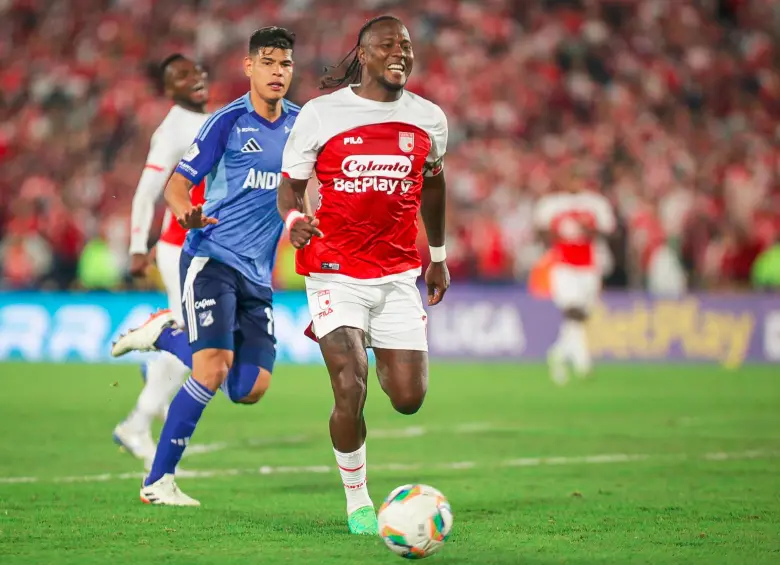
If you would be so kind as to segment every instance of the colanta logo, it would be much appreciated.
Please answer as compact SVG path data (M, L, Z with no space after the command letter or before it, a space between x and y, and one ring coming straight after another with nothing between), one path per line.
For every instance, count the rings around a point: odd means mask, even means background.
M345 175L350 178L369 177L378 177L398 179L403 179L412 172L412 162L408 157L399 155L352 155L346 157L342 163L342 170Z

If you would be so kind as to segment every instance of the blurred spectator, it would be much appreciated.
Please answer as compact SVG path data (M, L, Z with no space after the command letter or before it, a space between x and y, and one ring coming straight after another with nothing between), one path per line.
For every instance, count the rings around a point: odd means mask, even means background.
M416 62L409 88L441 104L448 116L451 134L447 162L449 189L449 252L453 277L501 281L526 277L539 253L530 232L530 210L536 198L551 188L550 176L561 161L575 157L590 164L593 188L605 191L618 209L621 241L612 241L610 284L648 285L652 266L682 262L690 287L744 287L749 283L752 261L780 232L780 3L772 0L716 0L709 2L654 0L428 0L361 0L348 5L339 0L217 0L186 3L145 0L8 0L0 3L0 215L1 287L72 288L86 244L98 241L120 271L126 268L128 214L150 136L167 110L167 103L156 96L148 70L173 50L199 56L212 75L214 103L223 104L242 94L247 84L239 66L247 37L255 28L273 23L297 30L296 79L290 97L300 104L319 94L317 79L324 65L336 62L352 47L358 26L379 11L393 13L406 20L415 44ZM124 277L111 277L101 284L120 284ZM283 255L280 268L289 271L289 257Z
M758 289L780 291L780 237L773 244L765 250L757 257L752 269L751 277L753 286Z

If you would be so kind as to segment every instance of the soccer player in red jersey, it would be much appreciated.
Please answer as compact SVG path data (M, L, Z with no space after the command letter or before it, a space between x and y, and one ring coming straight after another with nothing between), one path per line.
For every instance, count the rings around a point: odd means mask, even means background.
M165 96L174 104L151 138L148 156L133 199L131 216L130 271L133 276L143 276L149 264L148 241L156 203L160 197L171 174L207 119L208 86L207 77L200 65L180 54L169 55L160 65L160 78ZM149 462L154 457L156 445L151 436L151 424L154 417L164 418L169 403L189 374L189 369L169 353L161 353L144 366L145 385L132 412L114 430L114 440L135 456ZM169 307L179 325L183 327L183 320L179 276L179 258L187 231L181 227L172 213L166 210L162 232L156 247L156 263L168 295ZM205 201L203 183L194 187L190 193L193 204L201 204Z
M284 177L278 191L278 206L297 252L297 273L304 275L314 331L330 374L335 403L330 419L331 438L346 493L349 531L353 533L376 534L376 515L366 487L366 424L363 416L368 374L367 346L374 349L380 385L398 412L411 415L419 410L426 394L428 379L426 315L416 283L422 265L415 243L418 230L417 214L421 211L431 250L431 263L425 274L429 306L440 303L450 283L445 258L445 185L442 163L447 141L447 120L440 107L404 89L415 59L409 34L400 19L384 15L366 23L359 32L353 58L344 77L324 77L322 88L347 86L305 103L286 144L282 169ZM304 199L307 183L313 172L321 184L319 204L313 217L304 214Z
M558 190L539 199L535 207L534 220L540 234L550 245L554 263L549 272L550 295L554 303L562 312L563 318L556 343L551 347L548 357L551 379L561 385L568 383L568 365L580 376L585 376L591 371L592 363L586 338L585 323L601 289L601 272L597 262L595 243L599 237L606 237L615 230L615 218L611 205L605 197L586 188L582 172L575 163L564 167L556 180Z

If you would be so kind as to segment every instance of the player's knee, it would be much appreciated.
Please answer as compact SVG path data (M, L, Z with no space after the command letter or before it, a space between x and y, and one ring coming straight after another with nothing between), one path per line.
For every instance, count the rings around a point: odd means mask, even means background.
M367 390L365 377L362 378L353 372L342 372L339 376L339 384L334 388L335 410L354 418L359 418L362 414L363 409L365 402Z
M577 307L573 307L565 310L564 313L564 317L571 320L582 322L587 319L587 314L585 310L581 308Z
M263 369L260 369L254 385L249 393L238 401L238 403L250 405L255 404L265 395L270 385L271 377L271 373Z
M204 385L211 390L217 390L227 378L229 373L230 368L225 362L215 362L207 368L207 370L200 374L202 380Z
M232 352L219 350L204 350L196 353L193 357L193 378L200 383L211 390L217 390L227 378L232 364Z
M419 411L423 404L426 392L425 390L415 390L413 391L408 391L397 395L390 399L394 409L398 412L405 415L411 415L416 413Z

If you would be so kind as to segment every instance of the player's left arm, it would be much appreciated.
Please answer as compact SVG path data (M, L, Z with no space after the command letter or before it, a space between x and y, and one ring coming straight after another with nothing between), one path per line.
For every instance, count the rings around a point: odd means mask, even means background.
M600 236L606 239L612 236L616 229L616 218L612 207L608 200L605 197L601 196L596 207L595 222L595 232Z
M431 151L424 165L421 201L421 213L429 244L431 261L425 275L425 279L428 290L428 304L432 306L440 303L450 285L450 277L446 263L445 235L446 207L446 185L442 160L446 151L447 137L447 121L443 112L437 107L439 114L436 127L432 131L432 144Z

